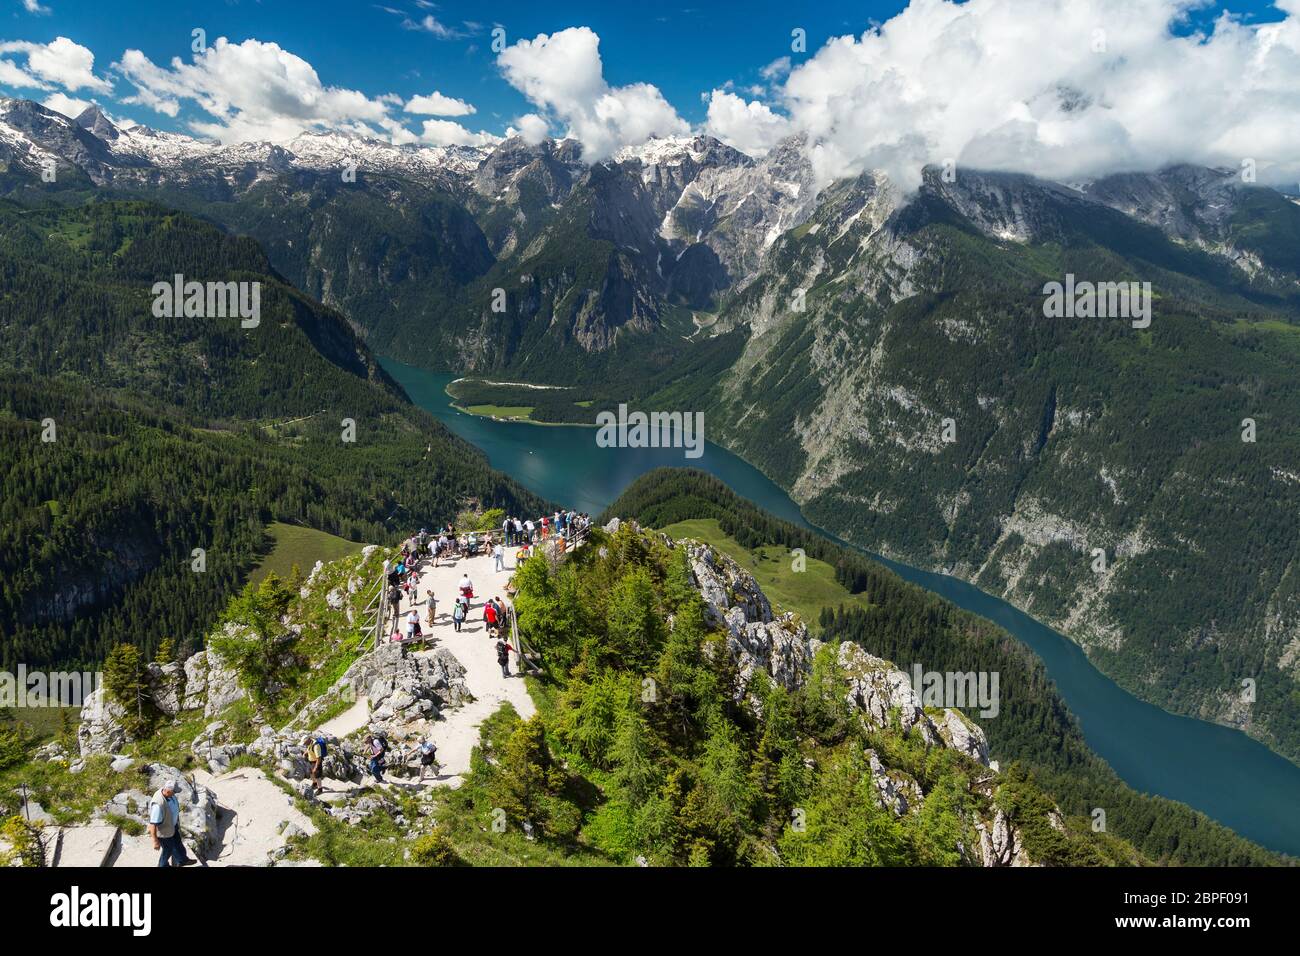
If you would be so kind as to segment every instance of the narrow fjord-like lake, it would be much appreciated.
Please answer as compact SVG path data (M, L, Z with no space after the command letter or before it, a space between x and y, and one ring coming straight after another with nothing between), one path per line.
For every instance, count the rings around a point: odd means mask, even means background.
M1090 746L1134 789L1181 801L1271 849L1300 856L1300 768L1243 733L1211 723L1174 715L1134 697L1094 668L1077 645L1012 606L958 579L877 558L905 579L998 624L1037 653L1078 722ZM785 492L747 463L716 445L708 444L701 459L685 459L681 449L620 449L616 455L595 445L596 429L497 421L464 413L453 407L444 387L457 376L427 371L385 359L382 364L415 401L460 436L484 451L493 465L544 497L596 516L639 476L655 468L690 466L713 474L741 496L781 518L826 535L809 524Z

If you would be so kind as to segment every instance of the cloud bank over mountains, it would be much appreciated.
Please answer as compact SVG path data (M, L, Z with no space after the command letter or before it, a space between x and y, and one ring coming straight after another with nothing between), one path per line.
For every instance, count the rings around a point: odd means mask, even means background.
M1153 169L1178 161L1233 167L1252 160L1261 181L1295 188L1300 175L1300 0L1275 0L1281 21L1253 25L1226 13L1201 33L1184 26L1199 0L914 0L904 12L862 33L832 38L818 50L784 52L756 72L764 81L739 92L732 84L705 92L706 116L697 126L684 119L656 86L641 82L612 87L605 79L598 35L585 25L513 41L498 52L495 67L532 107L501 132L536 142L550 135L577 139L589 161L602 160L652 137L707 133L755 156L792 134L804 134L821 180L882 168L905 188L915 185L927 163L1019 171L1068 182L1120 171ZM288 141L304 130L332 129L404 143L487 145L502 137L467 124L476 106L434 90L405 99L393 93L369 94L324 83L310 63L273 42L219 39L189 57L160 66L139 50L128 49L104 72L96 72L94 52L61 36L49 44L0 40L0 86L43 95L47 107L75 113L92 97L179 117L184 109L192 131L225 143L253 140Z
M1090 178L1109 172L1156 168L1177 161L1236 167L1245 159L1256 160L1261 177L1296 185L1300 168L1300 0L1277 0L1285 20L1253 27L1223 15L1206 34L1178 35L1175 30L1195 4L1180 0L1043 0L1037 2L918 0L874 31L834 39L790 71L774 97L786 123L757 108L758 121L776 135L788 130L805 132L816 145L818 169L826 178L882 167L903 184L913 183L922 165L950 160L969 167L1022 171L1057 180ZM742 102L719 102L716 91L708 119L715 136L738 144L756 125L739 111Z

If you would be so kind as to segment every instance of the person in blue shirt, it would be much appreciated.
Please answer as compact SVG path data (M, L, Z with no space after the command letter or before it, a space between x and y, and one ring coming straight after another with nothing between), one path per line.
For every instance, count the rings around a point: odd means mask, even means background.
M181 837L179 824L180 808L176 795L177 783L173 780L166 780L151 799L149 811L149 830L155 850L161 850L158 867L181 867L193 865L196 861L188 857Z

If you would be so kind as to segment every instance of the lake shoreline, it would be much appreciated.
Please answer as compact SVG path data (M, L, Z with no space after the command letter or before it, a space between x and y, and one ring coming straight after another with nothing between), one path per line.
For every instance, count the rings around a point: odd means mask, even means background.
M666 449L599 449L583 430L516 428L536 422L495 420L457 410L445 388L451 373L434 373L384 358L385 367L417 403L486 455L489 462L543 497L598 515L638 476L659 467L692 467L714 475L739 496L768 512L882 564L908 582L997 625L1038 657L1092 751L1132 789L1183 803L1273 851L1300 856L1300 821L1292 811L1300 802L1300 767L1240 730L1165 710L1132 694L1092 664L1079 644L1003 599L991 595L966 580L875 553L844 540L811 522L785 490L726 447L706 441L704 457L688 461Z

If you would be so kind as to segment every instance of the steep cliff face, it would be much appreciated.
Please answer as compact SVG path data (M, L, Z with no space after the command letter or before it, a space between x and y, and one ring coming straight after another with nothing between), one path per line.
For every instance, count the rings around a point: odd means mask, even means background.
M1285 702L1296 694L1293 566L1299 486L1288 463L1300 446L1287 409L1295 407L1294 272L1237 270L1219 246L1249 203L1289 204L1211 173L1176 171L1126 181L1137 198L1106 181L1082 191L1017 176L959 173L954 183L932 170L918 195L905 203L871 175L826 189L806 224L780 238L759 273L718 322L752 332L744 352L720 386L722 439L785 485L815 521L873 550L968 578L1059 628L1084 646L1101 667L1136 693L1170 708L1242 727L1292 756L1300 752L1300 728ZM1150 325L1140 316L1047 318L1043 287L1069 274L1091 281L1150 281L1154 288ZM1228 208L1213 216L1185 195L1194 185L1208 206L1217 196ZM1246 679L1272 687L1268 695L1242 696ZM1265 420L1269 438L1252 441L1248 426Z

